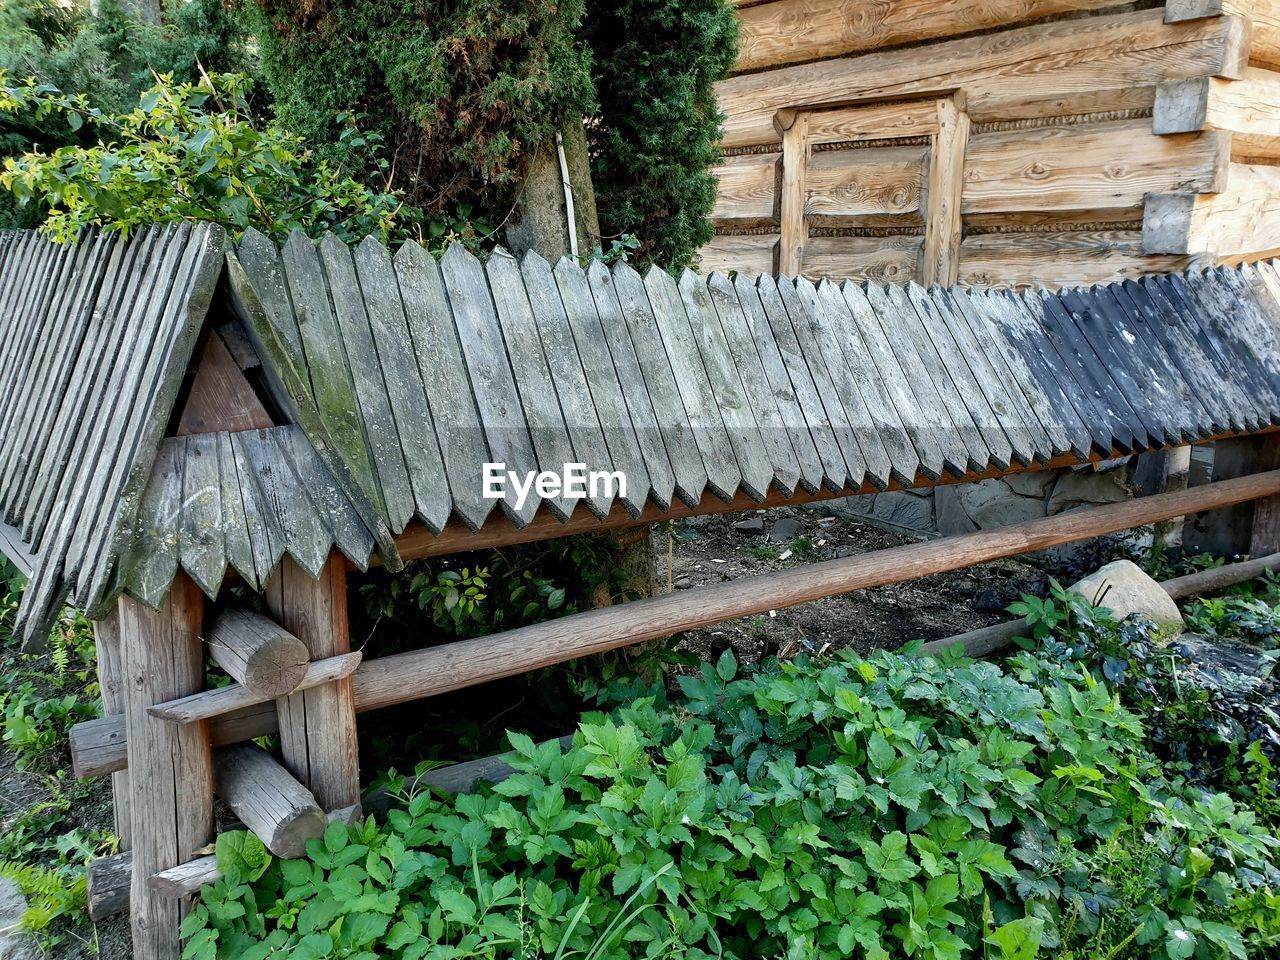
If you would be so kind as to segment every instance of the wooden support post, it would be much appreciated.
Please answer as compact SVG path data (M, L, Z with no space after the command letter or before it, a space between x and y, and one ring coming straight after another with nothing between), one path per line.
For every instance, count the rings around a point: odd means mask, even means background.
M184 574L179 573L159 611L152 611L128 597L121 597L118 608L129 777L129 805L132 824L133 860L137 867L131 882L131 919L135 960L176 960L180 953L178 929L186 904L156 895L146 883L151 874L190 861L214 836L211 748L207 721L178 726L148 715L147 706L198 691L203 686L205 660L202 639L203 597L198 587Z
M255 744L247 743L220 748L214 755L215 789L250 831L256 834L273 854L283 858L298 858L305 854L307 840L322 836L329 822L310 792L301 785L264 750Z
M1184 546L1191 550L1224 556L1245 555L1259 556L1280 550L1280 498L1272 497L1256 502L1248 502L1188 518L1183 532ZM1213 473L1212 478L1215 482L1280 467L1280 438L1274 435L1218 440L1214 445Z
M359 804L360 795L355 713L350 678L295 693L276 701L285 767L310 791L323 809L331 810ZM286 554L266 589L265 600L272 618L306 645L313 660L329 658L350 652L344 559L335 552L329 558L318 581L312 579Z
M219 614L210 628L207 637L209 654L230 676L252 692L273 698L287 695L295 691L307 672L310 656L305 644L273 621L251 610L228 607Z
M97 669L104 716L119 715L125 713L124 690L124 677L120 655L119 617L117 611L112 611L107 617L94 623L95 642L97 657ZM114 830L120 841L120 850L130 849L132 835L129 808L129 787L127 771L119 771L112 774L112 787Z

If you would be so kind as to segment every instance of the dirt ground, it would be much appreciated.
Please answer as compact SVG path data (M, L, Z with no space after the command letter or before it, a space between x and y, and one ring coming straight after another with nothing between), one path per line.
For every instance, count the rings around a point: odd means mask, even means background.
M1004 608L1024 593L1043 594L1049 572L1045 564L1012 559L898 584L851 593L689 633L686 644L706 659L728 646L745 662L773 655L785 657L849 646L862 653L878 648L894 648L915 639L939 639L1009 618ZM804 508L785 507L748 514L697 517L672 526L670 533L655 531L660 589L686 589L915 542L923 538Z

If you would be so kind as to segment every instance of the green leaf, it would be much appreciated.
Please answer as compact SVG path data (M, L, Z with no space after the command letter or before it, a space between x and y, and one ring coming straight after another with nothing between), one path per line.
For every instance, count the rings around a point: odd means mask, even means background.
M1044 920L1033 917L1024 917L1005 924L993 931L987 938L987 943L1000 951L996 960L1035 960L1039 951L1044 931Z

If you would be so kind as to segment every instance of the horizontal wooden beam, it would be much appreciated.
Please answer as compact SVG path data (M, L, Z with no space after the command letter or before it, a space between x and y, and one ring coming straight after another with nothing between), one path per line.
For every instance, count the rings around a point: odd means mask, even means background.
M1091 538L1121 530L1280 494L1280 469L1187 489L964 535L902 546L585 612L484 637L379 658L362 664L351 679L356 711L363 712L452 691L683 631L870 587L882 586ZM79 776L101 775L127 767L127 747L120 717L107 717L77 725L72 731L73 766ZM274 710L220 717L210 728L215 744L273 733L277 722Z
M1157 135L1168 135L1205 130L1223 131L1231 135L1230 147L1232 160L1264 159L1269 160L1280 159L1280 72L1250 66L1238 80L1209 77L1198 77L1161 83L1157 87L1152 119L1152 132Z
M207 690L190 696L149 707L147 713L159 718L182 724L211 719L259 704L271 703L275 698L252 691L237 682L224 687ZM302 680L290 692L303 691L350 676L360 664L363 654L357 651L309 663Z
M1280 167L1257 164L1231 163L1223 191L1214 194L1176 193L1147 195L1144 206L1143 249L1150 254L1206 254L1214 256L1234 256L1247 259L1249 254L1268 254L1280 247Z
M1235 16L1250 23L1250 34L1248 44L1249 60L1270 63L1280 63L1280 0L1166 0L1164 14L1165 21L1172 23L1219 16Z

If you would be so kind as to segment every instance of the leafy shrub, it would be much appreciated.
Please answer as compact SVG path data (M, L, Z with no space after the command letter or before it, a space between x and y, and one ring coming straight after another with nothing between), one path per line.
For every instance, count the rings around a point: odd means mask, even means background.
M448 798L410 794L384 825L332 826L302 861L275 861L244 833L219 852L225 879L207 889L185 925L187 958L258 960L288 949L292 960L339 956L417 958L589 956L601 960L648 957L887 958L1025 960L1040 957L1214 958L1266 956L1280 929L1274 839L1226 795L1205 793L1164 778L1145 747L1141 722L1083 668L1020 654L1008 673L989 663L914 657L909 653L777 663L740 677L732 653L683 681L684 702L668 705L660 689L610 714L585 717L568 752L511 733L513 777L477 793Z
M724 0L592 0L582 27L592 53L598 113L588 129L601 230L607 235L627 232L640 237L639 260L672 268L690 265L713 233L709 218L716 197L716 180L709 170L718 160L721 116L715 100L714 82L726 76L736 57L738 22L732 6Z
M67 95L34 79L14 84L0 71L0 113L25 113L40 119L60 115L73 131L87 125L98 133L93 146L70 145L6 160L0 182L22 204L35 204L47 213L43 229L60 241L71 240L82 227L101 226L125 232L144 224L191 220L223 222L236 234L252 225L280 240L296 228L316 234L330 231L347 240L374 234L386 239L399 223L400 205L396 196L371 191L314 159L300 138L272 125L260 131L242 106L248 78L232 75L206 75L197 83L176 83L162 76L130 112L113 116L91 105L84 95Z
M467 202L491 210L520 177L534 148L552 139L558 118L585 114L592 99L588 59L574 35L582 13L581 0L548 3L526 0L499 3L477 0L425 3L420 0L254 0L263 65L281 123L319 146L322 158L367 182L388 182L429 218ZM354 149L339 139L351 118L377 137L376 149Z

